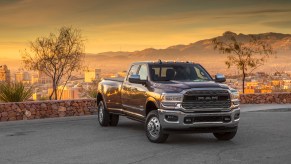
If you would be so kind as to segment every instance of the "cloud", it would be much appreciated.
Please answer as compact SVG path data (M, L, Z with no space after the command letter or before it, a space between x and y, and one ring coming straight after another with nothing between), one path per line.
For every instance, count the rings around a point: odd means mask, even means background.
M1 6L5 5L9 5L18 3L24 1L22 0L0 0L0 4Z
M229 14L244 15L260 14L264 14L268 13L266 14L280 13L284 13L291 12L291 9L260 9L258 10L251 10L247 11L233 12L229 13Z
M291 27L291 21L289 20L285 21L274 21L264 22L262 23L263 25L277 28L286 28L290 29Z

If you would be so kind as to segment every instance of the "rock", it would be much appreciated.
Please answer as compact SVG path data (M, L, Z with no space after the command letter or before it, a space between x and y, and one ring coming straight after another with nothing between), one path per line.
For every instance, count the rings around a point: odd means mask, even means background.
M66 111L66 107L60 106L59 105L58 111L61 112L65 112Z
M8 113L6 112L2 112L2 117L7 117L8 115Z
M58 110L58 106L56 104L52 104L51 109L54 110Z
M9 117L8 121L9 119L9 121L13 121L17 120L16 117Z
M45 103L41 103L41 108L43 109L47 107L47 106Z
M66 116L66 112L60 111L59 113L59 117L65 117Z
M19 107L15 104L13 104L11 108L13 109L11 110L17 110Z
M25 112L25 116L27 117L31 117L31 112L27 110Z
M19 120L23 120L23 116L17 116L16 119Z
M3 117L2 115L1 120L2 121L8 121L8 117Z
M77 107L79 106L78 103L74 102L72 105L72 106Z

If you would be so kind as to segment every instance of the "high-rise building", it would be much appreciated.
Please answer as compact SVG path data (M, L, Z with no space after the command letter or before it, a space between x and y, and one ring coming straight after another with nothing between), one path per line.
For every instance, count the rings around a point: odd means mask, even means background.
M0 82L10 82L10 71L6 65L0 65Z
M15 74L15 81L18 82L26 83L30 83L31 79L30 74L27 72L18 72L16 73Z
M84 71L85 77L85 82L89 82L87 83L93 82L100 79L101 69L90 70L88 69Z

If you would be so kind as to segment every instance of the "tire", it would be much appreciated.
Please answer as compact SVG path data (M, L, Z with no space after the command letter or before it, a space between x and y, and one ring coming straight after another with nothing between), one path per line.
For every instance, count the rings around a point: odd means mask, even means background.
M234 138L237 132L237 128L235 131L231 132L216 133L213 133L214 136L219 140L230 140Z
M109 122L110 120L108 111L107 111L103 101L100 101L98 105L98 120L101 126L108 126L109 124Z
M164 134L163 131L162 127L160 123L157 110L152 110L154 111L149 112L146 119L145 126L146 135L150 142L157 143L162 143L166 141L169 135L170 134Z
M110 114L110 118L109 125L112 126L117 126L119 121L119 115L114 114Z

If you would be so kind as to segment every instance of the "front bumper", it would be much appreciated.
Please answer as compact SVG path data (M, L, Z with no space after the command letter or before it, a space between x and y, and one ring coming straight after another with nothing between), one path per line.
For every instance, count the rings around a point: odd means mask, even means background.
M208 133L217 132L223 132L234 131L237 129L239 121L240 110L239 106L238 108L236 108L226 112L202 113L201 112L197 113L193 112L194 113L188 113L181 111L176 110L172 110L158 109L160 123L164 131L180 131L197 132L201 133L202 132ZM228 122L221 120L218 121L216 120L207 121L207 117L223 117L221 118L227 117L231 119L227 121ZM165 118L169 116L174 116L178 117L177 120L173 121L169 121L169 120ZM195 120L191 123L185 123L185 118L189 118L189 117L194 119ZM196 116L197 117L201 117L206 118L206 121L195 121Z

